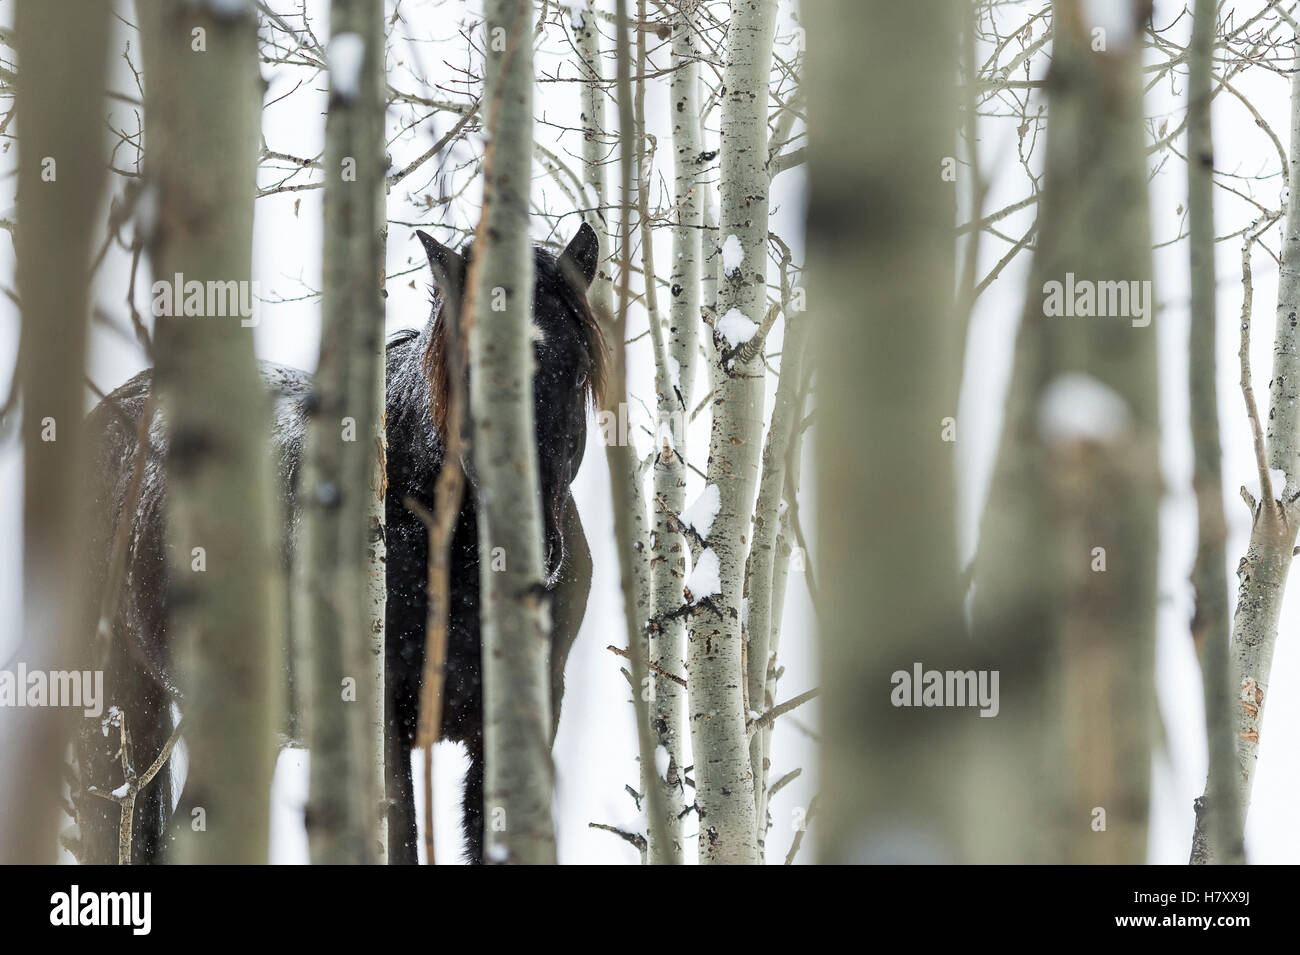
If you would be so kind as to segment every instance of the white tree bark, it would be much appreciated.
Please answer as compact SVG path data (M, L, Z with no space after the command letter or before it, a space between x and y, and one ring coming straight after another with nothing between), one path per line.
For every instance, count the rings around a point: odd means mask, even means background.
M554 827L551 813L554 773L550 750L549 609L545 599L532 386L533 355L529 337L534 258L529 237L529 191L532 150L532 4L527 0L489 0L486 7L488 153L485 162L484 208L476 237L466 310L470 323L471 411L481 559L482 637L485 750L485 854L487 861L532 864L555 863Z
M667 757L666 773L655 778L665 782L665 846L651 834L649 849L651 864L679 864L684 861L683 828L685 797L686 688L671 677L685 674L685 622L678 616L669 616L682 607L688 545L674 519L684 509L688 453L685 423L691 410L700 318L702 195L704 187L699 178L701 146L699 133L698 4L692 0L679 6L672 24L672 65L670 93L674 162L674 217L667 338L664 361L657 377L657 406L659 421L656 429L653 497L651 662L655 665L651 724Z
M748 637L747 674L750 709L762 713L775 706L775 650L772 632L779 624L772 612L782 602L775 597L777 542L782 504L786 496L787 463L792 445L798 447L796 431L802 408L803 363L808 321L807 316L786 312L779 381L771 423L763 452L761 484L755 510L754 535L746 581L748 597ZM755 785L757 835L761 860L767 836L767 783L770 760L771 727L754 730L750 742L750 756ZM779 584L784 587L784 574Z
M798 500L798 458L801 446L800 420L804 404L804 353L807 334L806 321L792 319L793 296L786 277L789 255L782 262L782 311L787 321L782 350L780 381L763 456L763 470L754 521L754 538L744 584L748 603L746 672L750 710L765 711L775 705L777 658L791 547L783 537L790 523L788 502ZM773 724L751 729L750 751L755 783L757 839L760 859L765 861L769 795L768 788ZM777 158L797 118L794 104L788 100L770 139L768 152L769 180L775 176ZM802 101L802 91L790 99Z
M745 722L741 619L742 592L763 427L764 367L760 356L743 361L736 353L740 342L721 333L727 322L761 324L766 308L767 220L769 182L767 169L768 91L776 8L774 0L733 0L729 30L722 119L720 250L739 244L741 258L738 266L719 280L715 349L713 417L707 482L720 490L720 508L704 543L719 562L720 593L694 595L688 663L689 704L697 804L700 816L699 854L701 862L750 864L758 862L753 780Z
M1263 460L1258 461L1263 498L1253 510L1253 523L1248 549L1238 570L1238 598L1233 620L1232 659L1236 709L1235 724L1242 826L1250 800L1282 602L1300 521L1300 445L1297 432L1300 422L1300 343L1294 319L1300 310L1300 196L1294 186L1300 182L1300 71L1292 75L1289 160L1291 189L1288 201L1279 281L1266 451L1268 467L1285 471L1285 488L1272 487ZM1251 421L1256 430L1256 449L1259 454L1259 422ZM1249 329L1249 314L1243 316L1243 325Z
M776 702L783 613L787 592L791 560L798 542L792 526L801 483L803 433L801 420L806 405L810 377L805 343L804 366L795 399L794 426L787 446L782 498L783 506L778 507L777 525L772 562L771 593L768 634L768 661L762 698L765 710ZM761 801L757 803L760 832L760 850L765 851L769 824L771 751L774 725L770 723L758 730L762 738L761 761L762 766ZM808 575L807 556L801 551L798 557L797 572ZM806 324L806 317L800 320Z
M238 315L159 317L155 334L155 383L170 442L166 464L170 602L169 637L180 665L188 767L175 860L192 863L265 863L268 854L269 792L280 719L283 616L280 521L273 503L267 440L268 405L254 360L253 332ZM216 5L171 1L138 5L145 70L146 171L160 209L149 246L155 277L205 282L250 282L255 175L263 86L258 68L257 25L251 9L234 14ZM206 52L192 51L195 30L203 30Z
M655 772L655 745L651 726L649 701L654 685L649 676L649 645L647 628L650 612L649 526L634 445L621 439L606 444L614 522L615 543L620 563L620 583L624 604L624 620L636 721L642 793L647 805L649 840L664 846L668 841L661 830L665 822L663 787L653 784ZM592 302L605 326L606 341L611 351L606 393L602 397L604 413L617 415L627 396L625 339L631 294L631 240L634 215L634 173L639 140L635 132L631 50L629 45L626 0L616 0L615 43L620 183L619 297L616 312L601 312L604 303Z
M602 252L596 276L588 292L588 300L603 326L610 351L610 369L601 411L619 421L619 406L627 400L623 341L627 310L630 262L626 255L633 221L634 144L641 142L633 116L634 111L629 59L631 55L625 29L626 10L616 14L616 60L618 67L619 135L612 138L606 127L605 88L595 0L574 14L573 25L586 82L582 90L583 150L583 181L593 199L597 215L588 218L600 239ZM605 445L615 517L615 540L620 562L620 582L624 603L625 630L637 723L641 789L650 813L646 844L661 846L671 841L659 834L669 822L663 806L666 787L656 784L651 702L657 689L647 666L651 649L647 629L651 611L650 527L634 445L616 440ZM618 217L620 274L619 305L615 307L607 262L612 260L614 208L609 199L605 165L609 162L610 144L615 141L627 147L620 154L621 198ZM643 861L664 861L643 851Z
M588 301L606 315L613 314L612 286L607 265L613 212L607 205L608 195L606 167L611 142L606 125L606 92L604 88L601 45L596 0L587 0L586 6L574 16L573 25L585 80L581 89L581 116L583 127L583 181L594 204L595 214L586 218L600 240L600 255L596 275L588 291Z

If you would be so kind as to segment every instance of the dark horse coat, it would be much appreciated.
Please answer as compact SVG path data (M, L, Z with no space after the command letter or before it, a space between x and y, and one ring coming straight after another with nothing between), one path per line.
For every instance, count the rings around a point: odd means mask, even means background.
M431 510L444 452L440 426L444 423L447 385L444 302L459 300L470 249L459 255L419 232L438 283L431 318L422 331L398 333L388 344L386 362L387 493L386 497L387 589L386 652L389 851L392 863L415 863L417 838L410 756L415 734L426 625L427 530L405 503L409 497ZM134 513L128 515L140 419L148 402L153 375L146 370L115 390L88 417L93 456L90 484L95 510L91 546L99 578L92 582L99 594L120 521L130 520L125 572L112 623L105 677L108 703L126 716L137 762L147 764L166 742L184 705L177 684L167 634L164 510L166 435L158 414L150 421L148 454ZM585 223L559 258L536 249L533 312L535 354L534 401L548 590L552 596L551 673L555 720L558 724L565 661L583 618L591 579L591 557L570 489L586 446L587 408L602 386L604 363L600 332L584 296L596 268L599 243ZM442 738L465 743L471 759L463 798L469 861L482 862L483 741L477 526L472 487L468 488L452 541L448 646L442 720ZM83 862L113 862L117 857L118 806L84 792L90 787L111 791L123 782L111 709L107 720L88 721L78 739L75 803L80 832L78 855ZM292 561L299 515L298 476L312 382L302 371L262 362L262 377L273 402L271 442L286 522L285 553ZM169 770L162 771L137 799L132 860L159 861L169 839L167 825L175 799ZM293 738L298 720L292 706L287 738Z

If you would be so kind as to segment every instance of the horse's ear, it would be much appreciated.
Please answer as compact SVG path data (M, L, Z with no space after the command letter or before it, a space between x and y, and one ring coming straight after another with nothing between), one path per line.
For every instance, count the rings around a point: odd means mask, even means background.
M584 290L589 287L595 275L599 257L599 239L591 226L584 221L577 233L560 256L559 263L562 273L567 275L576 273L582 280L582 286Z
M423 231L417 229L416 233L423 245L434 277L435 284L443 299L459 303L462 296L465 271L465 264L462 256L439 242Z

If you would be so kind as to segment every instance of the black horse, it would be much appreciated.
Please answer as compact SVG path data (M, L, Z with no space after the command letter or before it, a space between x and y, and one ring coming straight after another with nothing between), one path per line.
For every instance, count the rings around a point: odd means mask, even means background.
M135 512L124 514L132 492L140 419L149 407L152 373L146 370L107 396L87 419L93 451L90 492L95 509L91 545L99 578L91 582L100 596L119 522L129 520L126 563L109 637L105 679L110 718L87 722L79 736L74 801L80 833L76 853L82 862L112 863L117 858L118 808L85 789L112 790L123 782L112 713L124 713L138 759L146 763L164 746L182 709L167 634L167 558L164 515L166 435L159 415L153 415ZM431 317L421 332L402 332L390 339L386 353L388 473L386 500L387 586L386 652L389 855L391 863L417 862L417 835L410 756L415 736L426 627L428 538L426 528L407 504L408 497L432 511L437 478L443 465L448 386L446 303L458 306L472 248L456 253L420 232L436 280ZM598 240L585 223L558 258L536 249L532 336L537 360L533 388L547 579L553 625L550 663L555 727L558 723L565 660L584 616L591 578L591 557L570 489L585 449L588 408L603 387L605 360L601 333L584 295L598 264ZM471 758L463 797L468 861L482 862L484 770L477 526L472 487L466 494L452 540L448 641L441 738L465 743ZM271 442L283 504L286 558L292 561L299 515L298 476L311 392L310 378L300 371L263 362L261 375L273 402ZM175 797L169 769L163 769L137 799L132 854L135 862L162 861ZM297 722L292 708L285 739L294 740Z

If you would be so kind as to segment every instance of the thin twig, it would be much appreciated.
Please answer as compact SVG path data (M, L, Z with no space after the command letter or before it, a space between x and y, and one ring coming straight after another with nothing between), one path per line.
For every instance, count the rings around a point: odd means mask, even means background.
M747 727L747 732L750 736L758 729L772 725L777 718L820 695L820 688L814 688L771 708L748 722Z

